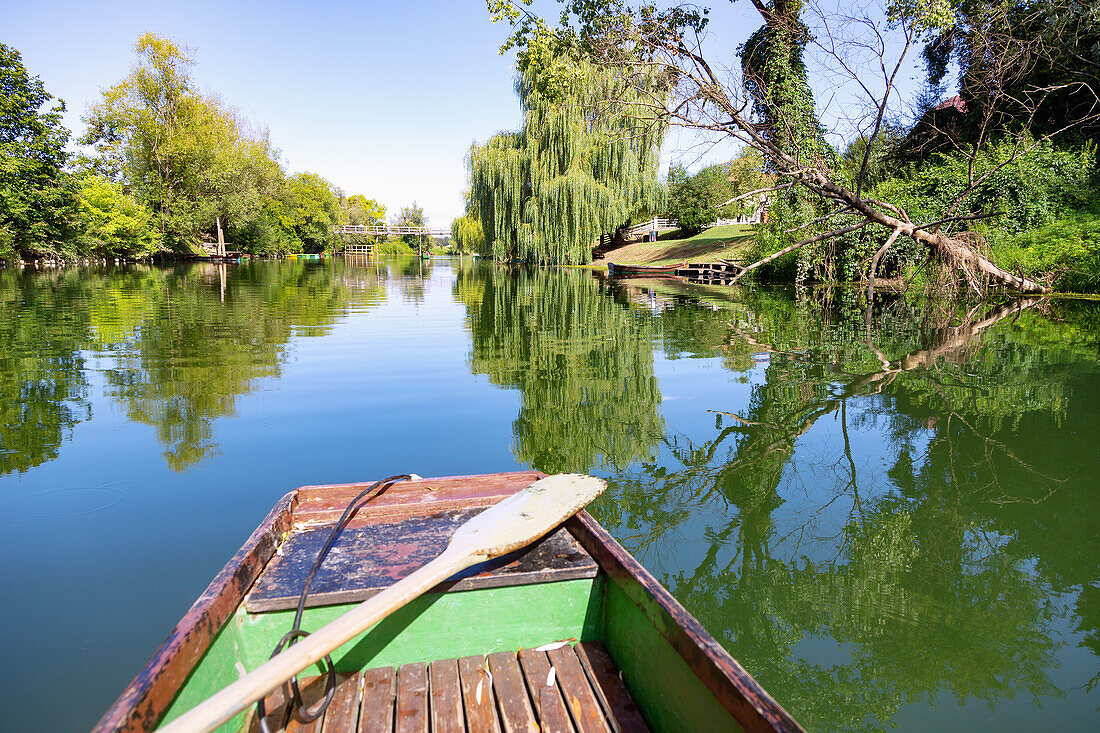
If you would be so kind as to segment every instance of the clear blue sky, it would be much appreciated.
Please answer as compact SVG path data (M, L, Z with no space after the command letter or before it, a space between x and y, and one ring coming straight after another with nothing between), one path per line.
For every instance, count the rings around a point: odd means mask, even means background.
M139 34L148 29L191 48L197 60L195 79L205 91L218 94L255 124L268 127L273 144L281 150L288 172L313 171L345 190L381 200L391 214L416 199L434 225L447 226L461 211L466 178L464 157L471 142L520 125L522 116L513 89L513 56L497 53L509 29L490 23L483 0L366 2L350 0L214 2L199 0L165 2L113 0L0 0L0 41L19 49L31 74L40 76L49 92L67 102L66 125L79 136L82 115L103 89L124 77L134 61L132 47ZM737 47L761 22L749 2L714 1L711 27L713 59L733 61ZM662 168L675 161L693 167L730 158L736 152L727 145L712 148L674 130L665 142ZM544 17L557 18L558 3L541 0L537 5Z
M40 76L50 93L67 101L66 125L79 135L82 115L103 89L125 76L133 62L132 44L147 29L191 47L197 58L195 77L205 91L218 93L255 124L266 125L290 172L315 171L346 191L380 199L391 213L417 199L433 224L446 225L461 212L465 180L464 155L472 141L520 124L520 110L513 91L513 59L497 54L507 28L490 23L484 2L362 2L331 0L313 3L191 0L183 2L0 0L0 40L20 51L30 73Z

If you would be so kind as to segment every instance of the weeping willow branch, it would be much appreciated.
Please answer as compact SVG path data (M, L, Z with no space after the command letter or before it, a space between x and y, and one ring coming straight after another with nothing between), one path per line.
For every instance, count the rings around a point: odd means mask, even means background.
M470 153L471 197L481 215L485 252L500 260L517 259L540 263L582 264L588 262L601 235L612 233L629 221L658 213L664 195L657 176L658 152L667 126L651 111L665 108L668 86L667 69L658 65L636 64L627 69L602 67L571 55L566 48L547 51L541 47L520 53L516 90L525 113L522 130L498 134L482 146L474 145Z

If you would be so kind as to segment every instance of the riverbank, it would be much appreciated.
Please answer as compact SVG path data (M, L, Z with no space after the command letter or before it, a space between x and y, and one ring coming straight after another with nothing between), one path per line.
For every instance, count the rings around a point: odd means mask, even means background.
M689 261L716 262L720 260L738 260L752 241L753 229L752 225L734 224L713 227L691 237L666 239L655 242L642 242L625 245L605 253L592 264L605 267L608 261L622 264L647 264L651 265L674 264Z

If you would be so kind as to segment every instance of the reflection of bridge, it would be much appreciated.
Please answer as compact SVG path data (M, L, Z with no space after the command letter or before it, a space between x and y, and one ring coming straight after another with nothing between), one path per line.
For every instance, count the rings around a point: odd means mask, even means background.
M432 227L400 226L387 224L379 225L347 225L334 227L333 234L365 234L379 236L412 234L417 235L426 235L434 237L448 237L452 234L450 228Z

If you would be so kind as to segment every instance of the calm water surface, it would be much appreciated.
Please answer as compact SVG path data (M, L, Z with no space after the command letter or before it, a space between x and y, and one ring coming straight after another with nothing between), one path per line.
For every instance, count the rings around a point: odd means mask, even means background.
M883 300L868 314L854 293L707 290L653 281L608 285L584 270L513 272L464 262L407 260L357 266L340 262L0 273L0 543L1 730L81 730L93 725L200 592L282 494L301 484L358 481L407 471L429 476L532 468L594 472L612 485L591 510L807 728L814 730L1095 730L1100 721L1100 303L1071 301L994 303L968 309Z

